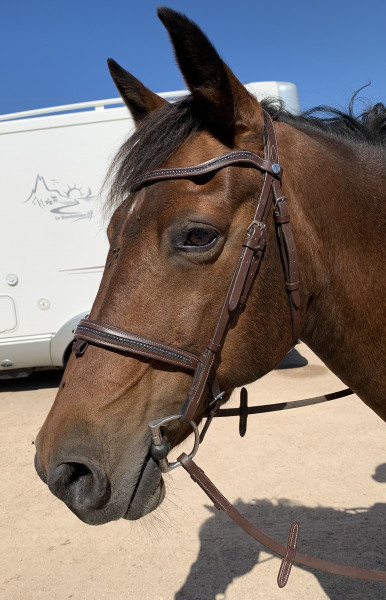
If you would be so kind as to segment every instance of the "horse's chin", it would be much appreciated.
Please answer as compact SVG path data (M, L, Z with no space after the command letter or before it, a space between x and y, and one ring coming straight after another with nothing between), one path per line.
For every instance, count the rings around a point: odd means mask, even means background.
M131 499L127 510L122 518L129 520L137 520L156 509L162 502L165 496L165 485L160 470L155 462L150 458L145 464Z

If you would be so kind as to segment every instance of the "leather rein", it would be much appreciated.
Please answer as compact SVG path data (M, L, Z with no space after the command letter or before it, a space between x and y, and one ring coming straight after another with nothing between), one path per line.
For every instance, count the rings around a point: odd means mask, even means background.
M266 241L267 219L272 205L290 310L292 329L292 346L297 342L301 330L299 277L297 256L286 199L281 190L282 170L279 163L278 147L274 126L269 114L263 111L265 124L264 143L264 159L250 150L234 150L200 164L188 167L161 169L147 173L136 179L133 191L157 181L181 178L196 178L232 165L246 165L258 169L264 173L263 185L253 218L247 229L246 235L213 335L200 356L179 348L88 318L82 319L75 332L75 342L73 347L76 357L83 356L89 343L110 350L164 362L193 373L193 380L179 414L170 416L150 422L151 438L151 456L157 461L162 472L166 472L178 466L182 466L207 495L218 509L227 513L243 530L270 550L283 558L278 575L278 585L282 588L286 585L293 563L344 576L386 583L386 572L361 569L333 563L301 554L297 550L300 526L295 522L291 525L286 547L266 535L241 515L219 491L200 468L192 460L213 418L238 415L240 419L240 436L245 434L248 414L282 410L315 404L352 394L348 389L333 394L294 402L252 407L248 407L246 389L241 390L240 409L221 409L225 394L221 389L216 375L215 362L219 356L233 315L245 306L253 283L263 258ZM168 462L169 445L161 429L174 419L192 426L195 439L193 451L188 455L183 452L174 463ZM207 420L200 436L195 420L201 402L209 387L206 409Z

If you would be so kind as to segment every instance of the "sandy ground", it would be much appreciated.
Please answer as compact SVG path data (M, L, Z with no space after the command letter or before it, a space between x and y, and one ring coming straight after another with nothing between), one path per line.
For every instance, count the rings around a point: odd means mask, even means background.
M58 500L51 495L33 470L34 439L54 398L59 379L56 373L44 373L23 381L0 382L1 447L0 564L0 596L2 600L65 599L84 600L221 600L285 599L386 600L386 585L349 580L294 567L287 587L280 591L275 583L280 561L265 551L211 506L208 500L181 468L167 476L167 498L158 510L139 522L120 521L97 527L84 525ZM320 406L250 417L246 438L239 439L237 419L220 419L214 423L197 457L198 463L239 510L266 532L285 543L290 522L296 518L301 526L300 550L328 559L375 569L386 569L386 425L355 396ZM249 386L250 404L296 399L330 392L344 387L303 344L298 349L310 362L305 367L273 371L258 383Z

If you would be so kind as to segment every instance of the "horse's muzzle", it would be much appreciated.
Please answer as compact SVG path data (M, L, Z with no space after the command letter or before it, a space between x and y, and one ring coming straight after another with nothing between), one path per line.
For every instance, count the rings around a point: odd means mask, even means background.
M154 460L148 455L143 465L137 481L133 486L131 496L126 497L122 490L116 489L114 498L114 489L106 472L95 462L88 457L78 456L67 457L45 471L40 465L36 454L35 459L35 468L40 478L46 483L53 494L65 503L76 516L84 522L91 525L97 525L121 518L136 520L155 509L163 500L165 492L160 470Z
M65 502L75 514L84 520L84 514L90 511L102 508L108 504L111 494L111 489L110 482L107 475L103 469L93 461L88 458L81 457L77 457L72 460L61 463L57 465L49 471L47 478L47 483L50 490L53 494Z

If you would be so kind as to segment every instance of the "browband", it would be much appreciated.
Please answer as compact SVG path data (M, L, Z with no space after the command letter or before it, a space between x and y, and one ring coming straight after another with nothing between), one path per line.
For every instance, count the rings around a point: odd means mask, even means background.
M274 177L280 179L282 174L282 170L279 164L262 158L253 152L248 150L241 150L228 152L202 163L188 167L184 167L155 170L138 177L134 181L132 190L137 190L144 185L151 182L152 183L162 180L183 178L196 177L236 164L244 164L256 167L261 170L269 173Z

